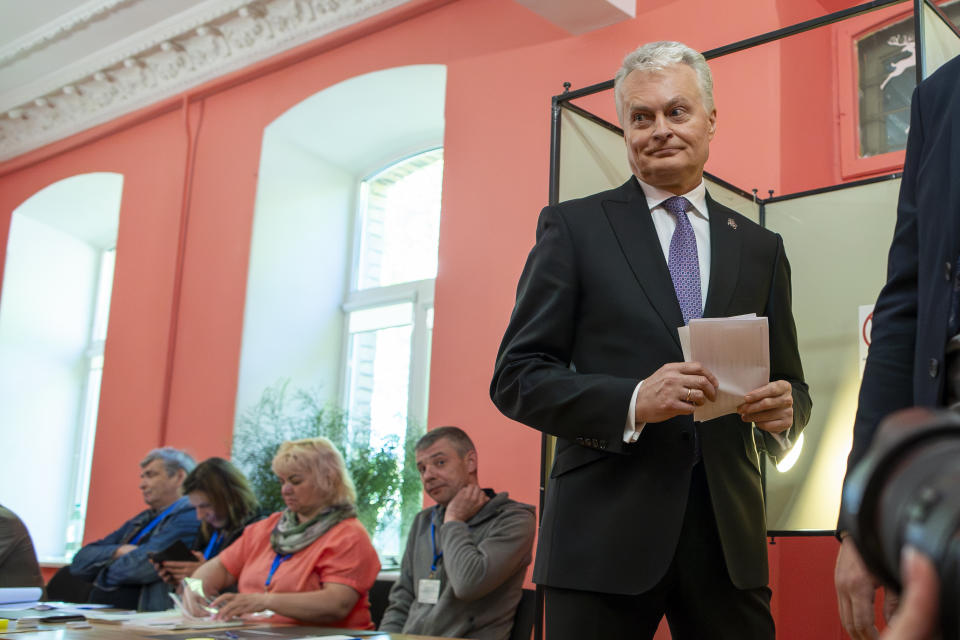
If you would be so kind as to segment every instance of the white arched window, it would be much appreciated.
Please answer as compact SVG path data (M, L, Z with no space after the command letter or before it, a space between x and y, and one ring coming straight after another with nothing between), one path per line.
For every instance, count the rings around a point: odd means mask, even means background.
M53 184L33 195L13 212L7 245L0 308L0 430L5 448L18 452L0 465L0 486L11 487L31 478L31 492L10 492L3 496L4 505L16 512L28 526L41 561L69 560L82 540L107 334L123 176L115 173L94 173L70 177ZM39 460L43 460L43 473L37 472Z

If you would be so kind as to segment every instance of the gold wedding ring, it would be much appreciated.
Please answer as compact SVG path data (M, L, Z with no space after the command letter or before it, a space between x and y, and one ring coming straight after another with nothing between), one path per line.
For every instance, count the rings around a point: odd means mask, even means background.
M692 389L687 388L687 393L684 402L689 403L692 390Z

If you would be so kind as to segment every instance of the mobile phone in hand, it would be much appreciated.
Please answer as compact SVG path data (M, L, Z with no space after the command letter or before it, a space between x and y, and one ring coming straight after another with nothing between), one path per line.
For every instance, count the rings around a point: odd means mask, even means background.
M196 561L196 558L190 550L182 540L177 539L163 551L148 553L148 558L154 562L161 563L168 561Z

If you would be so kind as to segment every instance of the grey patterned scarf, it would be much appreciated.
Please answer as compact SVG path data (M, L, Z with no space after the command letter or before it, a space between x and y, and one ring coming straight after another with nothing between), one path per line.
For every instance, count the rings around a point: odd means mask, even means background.
M356 516L356 511L354 506L350 504L339 504L330 506L305 523L300 523L296 514L288 508L283 511L270 537L271 545L274 551L280 555L292 554L307 547L338 523L348 518Z

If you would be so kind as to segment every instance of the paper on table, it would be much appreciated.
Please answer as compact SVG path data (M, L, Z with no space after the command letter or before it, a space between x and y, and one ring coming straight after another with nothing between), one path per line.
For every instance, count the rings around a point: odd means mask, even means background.
M769 347L767 318L751 315L726 318L707 318L691 320L689 325L678 328L684 360L698 362L718 378L719 386L716 402L707 402L694 411L694 420L700 422L735 412L747 393L764 385L769 381Z
M165 611L132 613L120 622L125 627L147 629L184 630L213 629L240 626L245 623L241 620L231 620L227 621L206 619L187 618L175 609ZM90 616L91 620L97 622L101 621L98 617Z
M43 593L41 588L37 587L8 587L4 588L0 588L0 603L35 603L42 597Z

